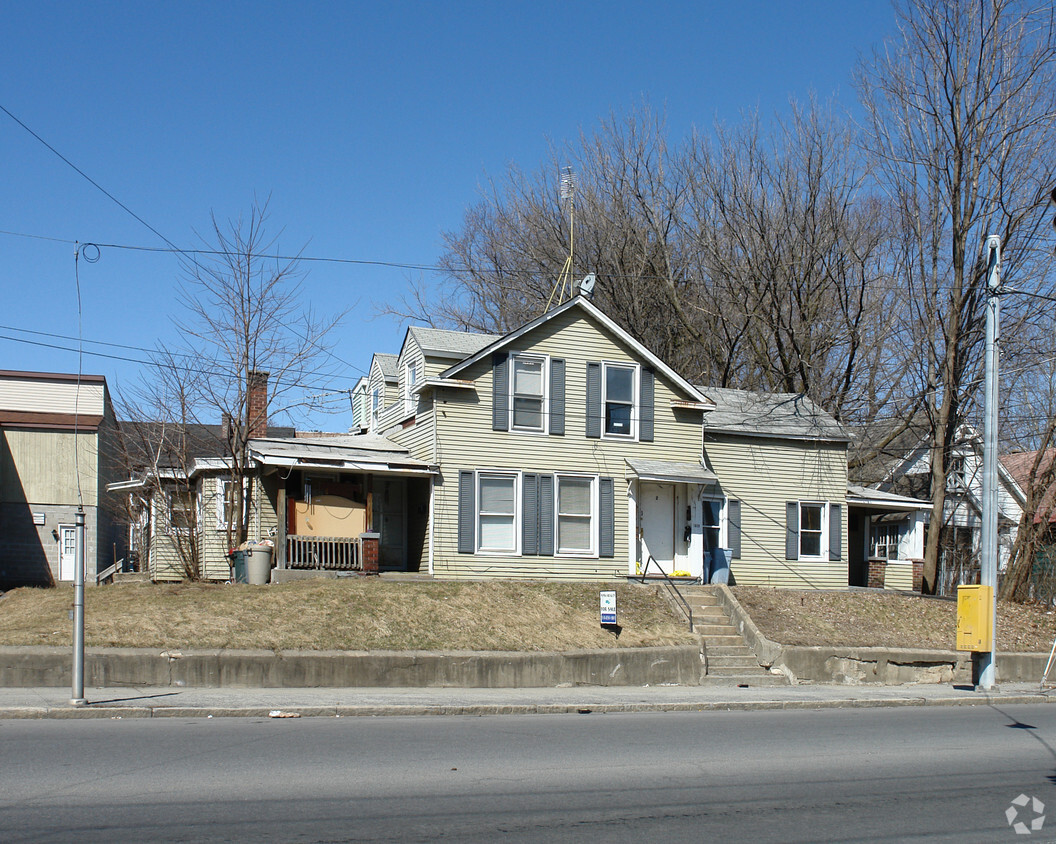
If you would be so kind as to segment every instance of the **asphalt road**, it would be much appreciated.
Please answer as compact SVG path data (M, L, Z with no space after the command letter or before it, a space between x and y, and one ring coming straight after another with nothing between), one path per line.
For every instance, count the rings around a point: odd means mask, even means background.
M175 719L0 721L0 842L260 841L299 842L522 841L526 842L889 841L1056 841L1056 706L981 706L782 711L425 718ZM1020 794L1040 800L1053 815L1042 829L1017 836L1005 813ZM1039 817L1029 800L1014 819L1028 824Z

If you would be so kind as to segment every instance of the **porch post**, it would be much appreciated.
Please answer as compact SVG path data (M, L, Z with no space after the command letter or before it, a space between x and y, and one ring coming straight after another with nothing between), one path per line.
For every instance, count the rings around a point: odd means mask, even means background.
M276 500L278 511L276 515L277 528L276 539L276 568L285 569L287 565L286 553L287 521L287 498L285 486L280 477Z
M636 565L638 561L638 543L637 528L638 510L636 501L637 495L637 479L628 479L627 484L628 544L628 575L632 577L637 574Z

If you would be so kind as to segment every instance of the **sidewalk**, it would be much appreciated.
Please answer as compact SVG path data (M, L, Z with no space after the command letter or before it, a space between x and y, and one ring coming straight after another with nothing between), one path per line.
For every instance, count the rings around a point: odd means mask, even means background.
M1037 684L1006 684L986 694L966 686L939 685L869 686L805 685L782 687L666 686L648 687L579 687L492 689L463 688L349 689L319 688L272 689L250 688L86 688L87 706L70 706L70 688L0 688L0 719L51 718L248 717L547 714L551 713L787 709L808 709L905 706L1003 705L1056 702L1056 691L1040 692Z

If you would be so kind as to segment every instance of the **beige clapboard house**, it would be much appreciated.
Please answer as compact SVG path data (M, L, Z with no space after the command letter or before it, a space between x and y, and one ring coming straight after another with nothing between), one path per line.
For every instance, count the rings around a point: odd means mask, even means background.
M92 583L125 555L124 535L119 525L120 499L108 493L105 485L121 476L116 446L117 425L103 376L13 371L1 371L0 380L0 590L23 585L45 585L74 579L76 515L79 507L85 514L85 578Z
M848 549L848 523L866 524L892 502L862 498L848 514L847 436L831 417L801 396L749 393L691 385L581 295L504 336L410 327L398 354L376 354L356 389L354 435L275 436L274 430L249 441L255 474L251 538L274 541L277 580L317 570L362 570L375 555L380 570L418 572L440 578L604 579L677 572L701 579L730 574L737 583L819 588L847 586L849 558L865 554L865 540ZM201 457L189 469L206 578L227 576L223 546L226 492L224 462ZM164 539L178 516L159 511L151 547L151 571L155 579L181 576Z
M596 579L675 570L703 578L729 561L736 582L811 587L847 586L847 437L830 416L798 396L755 397L738 391L694 387L635 340L584 297L574 298L506 336L480 335L411 327L397 357L376 355L367 380L372 399L368 428L401 448L432 471L427 498L421 492L414 508L401 507L404 539L394 540L381 520L372 520L384 546L404 543L403 556L388 556L392 566L424 570L439 578L495 577Z

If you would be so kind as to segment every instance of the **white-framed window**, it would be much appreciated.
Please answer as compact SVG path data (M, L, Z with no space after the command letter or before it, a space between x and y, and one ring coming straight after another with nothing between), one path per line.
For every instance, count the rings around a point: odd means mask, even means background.
M170 530L174 533L179 534L190 535L197 523L198 507L197 497L193 489L173 489L168 494L168 514Z
M221 531L226 531L229 525L234 525L235 511L235 485L231 479L217 478L216 508L216 530Z
M725 499L702 498L702 510L703 546L705 551L710 551L725 547L724 525L726 517Z
M382 398L382 391L380 387L375 387L371 393L371 421L370 428L375 431L379 426Z
M417 384L418 374L417 362L411 362L404 365L404 397L405 413L410 414L414 412L416 408L416 397L413 392Z
M634 364L618 364L605 362L602 375L603 436L635 439L637 434L638 406L638 366Z
M546 356L515 353L510 355L510 388L511 430L541 433L546 433L548 412L547 403L548 360Z
M556 478L556 539L555 548L558 555L595 556L597 552L598 476L575 476L558 474Z
M826 502L799 502L799 558L809 560L828 559L828 520L829 508Z
M486 553L517 553L519 549L518 539L519 507L518 495L519 477L517 473L482 472L477 474L477 550Z

